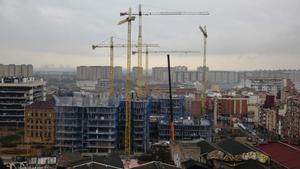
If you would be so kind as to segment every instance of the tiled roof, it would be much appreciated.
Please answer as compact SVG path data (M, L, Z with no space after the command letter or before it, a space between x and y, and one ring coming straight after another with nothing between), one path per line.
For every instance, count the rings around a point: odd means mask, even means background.
M209 166L202 163L201 162L190 159L191 160L189 160L182 162L182 166L183 164L184 168L188 168L186 169L191 168L206 169L212 169L212 167L209 167Z
M111 153L106 156L92 155L94 156L90 157L83 158L79 160L74 161L69 164L69 166L84 166L84 164L91 164L99 166L97 167L105 166L106 168L110 166L114 168L123 168L123 164L120 157L118 153L113 153L115 152Z
M234 155L238 155L244 153L250 152L254 150L250 148L244 144L241 143L231 138L230 138L228 139L227 139L218 143L217 145L225 151L230 154Z
M180 168L175 166L164 163L157 161L151 161L153 162L146 163L141 165L137 167L132 168L134 169L180 169Z
M92 163L91 164L87 164L75 167L73 168L76 169L117 169L114 167L102 164Z
M250 160L246 161L240 164L233 168L236 169L267 169L267 166L265 166L258 162L254 160Z
M208 142L204 140L200 141L196 144L200 147L200 150L201 154L205 154L217 149L217 148Z
M221 162L221 166L223 166L223 168L230 169L269 169L268 166L266 166L257 161L253 160L245 160L247 161L233 162L227 162L223 161Z
M288 144L280 142L270 142L270 143L258 145L257 148L264 152L270 156L272 160L280 165L284 166L290 169L299 169L300 167L300 159L299 161L300 153L300 149L297 148Z

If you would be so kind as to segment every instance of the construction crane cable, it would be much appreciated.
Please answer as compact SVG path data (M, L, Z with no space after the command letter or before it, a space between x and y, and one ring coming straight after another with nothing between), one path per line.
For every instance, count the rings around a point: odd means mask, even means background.
M150 7L149 9L152 8L150 9L155 9L156 11L156 9L160 10L164 10L175 11L181 11L178 9L164 8L162 8L162 7L149 4L147 4L143 3L143 6Z

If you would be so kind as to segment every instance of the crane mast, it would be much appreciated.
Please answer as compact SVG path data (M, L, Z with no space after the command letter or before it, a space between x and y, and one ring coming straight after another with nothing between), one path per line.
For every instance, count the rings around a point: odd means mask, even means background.
M125 153L127 154L131 154L131 97L130 93L131 89L130 89L131 69L131 29L132 23L131 25L131 20L128 20L128 35L127 40L128 38L127 45L127 61L126 80L126 89L125 100L126 104L125 109L125 116L126 121L125 128ZM131 9L130 7L128 18L132 17L131 16Z
M114 89L115 88L114 83L114 57L113 42L113 37L111 37L110 40L110 84L109 91L109 95L111 98L114 97L115 94Z
M132 23L130 22L135 20L135 16L131 16L131 8L129 8L128 15L128 17L123 20L120 21L119 24L120 25L127 22L128 24L128 28L127 47L127 68L126 73L125 92L125 154L130 155L131 153L131 135L132 137L131 130L132 126L131 125L131 97L130 92L131 88L130 84L131 80L131 38L131 29Z
M138 62L137 67L138 65L137 74L136 82L137 86L137 96L140 97L141 95L141 84L143 72L141 71L143 71L142 66L142 17L141 4L139 4L139 21L138 38Z
M145 59L145 70L146 68L145 73L145 87L146 97L150 96L149 95L149 57L148 46L146 46Z
M206 92L205 94L206 90L206 53L207 37L208 37L207 33L206 26L203 27L199 26L199 28L201 31L204 37L203 56L203 71L202 82L203 86L202 97L202 102L201 100L202 106L201 105L202 110L201 111L203 116L206 112L206 103L205 105L206 99Z

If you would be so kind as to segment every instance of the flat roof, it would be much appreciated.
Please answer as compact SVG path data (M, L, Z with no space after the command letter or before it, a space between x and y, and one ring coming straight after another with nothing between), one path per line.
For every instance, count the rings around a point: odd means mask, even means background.
M44 81L32 81L34 82L19 83L0 83L0 87L30 87L44 85L47 83Z

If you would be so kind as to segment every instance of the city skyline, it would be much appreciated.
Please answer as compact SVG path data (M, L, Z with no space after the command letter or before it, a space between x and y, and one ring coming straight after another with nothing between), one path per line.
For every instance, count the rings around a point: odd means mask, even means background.
M128 10L130 6L136 12L140 2L144 11L210 11L210 16L178 16L174 17L162 16L143 17L143 41L149 43L156 43L161 45L162 49L181 50L202 50L202 42L203 38L198 28L199 24L208 26L208 43L207 64L211 69L220 70L286 69L297 69L299 61L297 44L299 44L299 23L294 22L299 13L299 2L293 0L288 2L280 0L274 1L269 0L261 2L236 1L230 0L222 2L212 1L198 1L192 0L185 3L178 1L151 1L151 3L144 1L124 1L120 2L114 1L91 1L87 2L79 1L39 1L15 1L1 0L0 5L0 21L1 27L0 52L2 64L13 64L29 63L37 67L43 67L47 65L68 65L72 67L83 65L109 65L109 49L97 50L93 51L90 45L102 42L109 43L108 38L113 35L117 37L116 43L126 43L126 26L118 26L117 23L121 18L118 13ZM196 55L173 55L172 65L185 65L193 69L202 64L202 54ZM126 49L116 49L115 65L125 67L126 59ZM166 62L161 61L164 55L153 55L150 61L150 67L161 66L166 66ZM133 21L133 27L132 40L137 41L137 27L138 21ZM136 67L136 56L133 56L132 65ZM169 28L173 31L164 31Z

